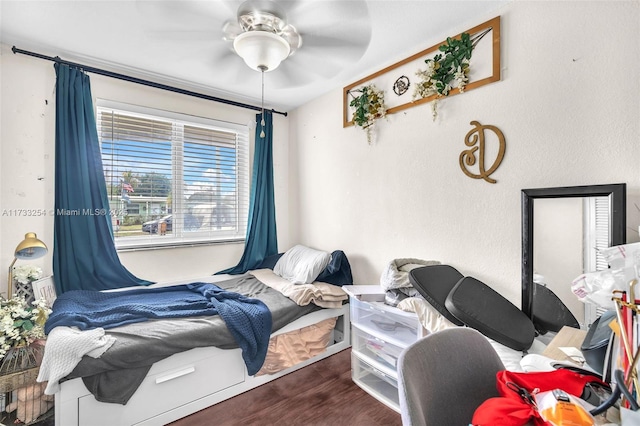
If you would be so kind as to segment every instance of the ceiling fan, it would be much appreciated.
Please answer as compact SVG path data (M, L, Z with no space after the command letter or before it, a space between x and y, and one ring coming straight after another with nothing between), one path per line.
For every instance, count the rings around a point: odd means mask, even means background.
M291 89L336 76L350 64L357 62L365 52L371 37L371 25L367 3L363 0L337 1L315 0L260 0L238 1L209 0L205 1L138 1L139 7L144 8L145 16L154 16L148 23L157 27L149 32L171 43L188 45L191 50L194 43L202 43L202 57L210 64L210 68L219 78L237 82L253 80L259 75L254 71L270 72L269 84L272 88Z
M250 68L264 72L271 71L278 67L283 60L292 55L301 47L303 42L300 34L294 26L287 23L286 14L283 8L273 1L257 0L248 0L241 4L237 13L237 20L229 20L223 25L224 40L233 42L233 49L244 61Z

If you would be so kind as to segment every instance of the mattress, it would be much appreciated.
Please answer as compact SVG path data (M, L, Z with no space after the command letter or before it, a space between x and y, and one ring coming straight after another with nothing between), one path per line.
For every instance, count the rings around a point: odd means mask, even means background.
M153 364L176 353L199 347L214 346L224 349L238 348L238 346L221 317L215 316L154 320L126 325L106 330L107 335L115 337L115 343L99 358L84 357L64 380L81 377L88 389L98 401L125 404L135 391L146 375ZM312 304L300 306L277 291L267 286L250 274L246 274L220 282L218 277L207 277L207 280L226 290L236 292L252 298L257 298L264 302L272 313L272 333L301 317L321 308Z

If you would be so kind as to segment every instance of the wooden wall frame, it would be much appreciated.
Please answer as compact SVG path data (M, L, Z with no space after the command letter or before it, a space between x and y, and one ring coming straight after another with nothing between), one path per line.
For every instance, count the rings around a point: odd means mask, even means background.
M499 81L501 77L500 72L500 15L494 18L464 32L472 36L485 30L490 29L489 34L491 34L491 56L492 62L491 66L492 72L490 76L474 81L469 81L464 90L466 92L493 82ZM426 59L432 54L437 53L439 47L447 41L445 40L381 70L357 81L343 88L343 127L352 126L354 123L350 116L349 97L349 91L371 82L375 83L375 79L402 66L422 58ZM437 95L435 95L409 102L388 108L387 114L392 114L408 108L432 101ZM459 89L455 88L449 92L449 97L459 93ZM451 38L460 38L462 33ZM383 90L387 93L386 88L379 87L377 88Z

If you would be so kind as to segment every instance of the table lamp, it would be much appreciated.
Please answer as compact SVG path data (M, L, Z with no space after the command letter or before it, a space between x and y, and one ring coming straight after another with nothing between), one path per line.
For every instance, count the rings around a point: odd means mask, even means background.
M12 299L13 285L13 276L12 272L15 262L19 259L35 259L44 256L48 250L46 245L42 241L37 238L36 234L32 232L25 233L25 238L16 248L14 254L14 259L9 267L8 280L8 299Z

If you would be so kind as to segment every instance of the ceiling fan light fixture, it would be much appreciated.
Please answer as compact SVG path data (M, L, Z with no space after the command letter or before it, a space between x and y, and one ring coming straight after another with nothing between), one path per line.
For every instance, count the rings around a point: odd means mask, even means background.
M279 34L286 27L286 14L281 6L273 1L265 0L250 0L241 4L238 9L237 16L238 22L245 31L258 30L267 30Z
M284 38L274 33L263 31L249 31L238 35L233 42L234 49L249 67L258 71L271 71L278 67L281 62L290 55L290 45Z

